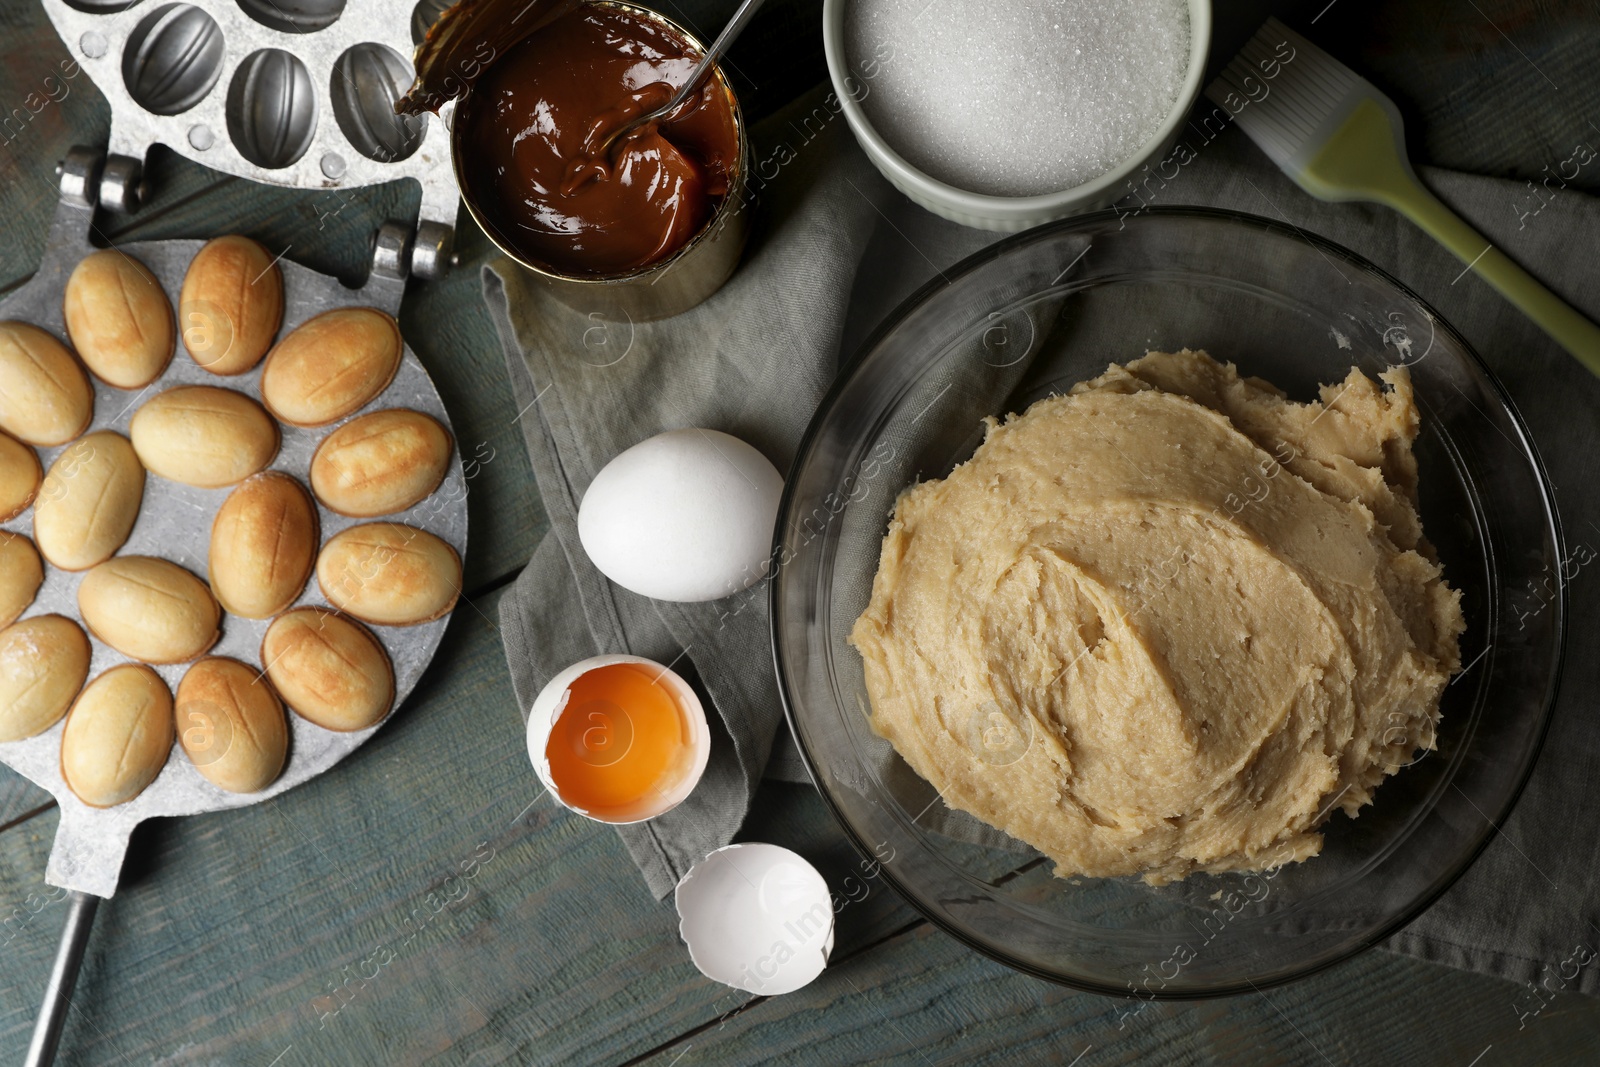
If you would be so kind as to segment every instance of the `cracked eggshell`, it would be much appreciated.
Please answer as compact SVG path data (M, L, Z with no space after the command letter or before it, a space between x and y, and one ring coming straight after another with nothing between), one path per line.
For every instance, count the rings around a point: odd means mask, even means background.
M594 657L577 662L559 673L542 689L532 705L526 729L529 756L535 772L552 797L564 807L587 818L614 825L642 822L672 810L692 792L702 776L709 760L710 738L703 706L692 688L678 674L656 661L631 655L614 654ZM677 787L665 793L658 805L631 819L602 818L567 802L552 779L547 751L550 734L568 702L572 685L584 673L615 664L633 664L658 672L657 680L673 694L688 720L694 752L694 763Z
M712 980L759 995L777 995L796 991L817 978L826 967L834 936L834 913L827 883L813 866L790 849L763 843L740 843L715 850L689 870L676 887L675 902L680 919L680 935L698 969Z
M665 432L638 443L613 458L593 479L581 502L578 519L579 538L594 566L618 585L649 598L675 602L700 602L720 599L749 587L767 572L783 479L769 460L747 442L715 430L685 429Z

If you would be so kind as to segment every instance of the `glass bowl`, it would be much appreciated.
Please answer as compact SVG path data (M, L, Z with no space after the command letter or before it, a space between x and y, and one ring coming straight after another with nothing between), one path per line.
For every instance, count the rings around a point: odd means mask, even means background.
M970 258L906 301L840 374L801 443L783 499L770 594L775 663L789 720L817 786L850 836L905 898L951 935L1017 970L1091 991L1150 999L1218 995L1291 980L1339 961L1386 937L1427 907L1472 861L1510 810L1540 749L1557 685L1565 614L1558 521L1542 465L1507 396L1466 342L1413 292L1348 250L1258 217L1175 208L1123 219L1109 212L1074 218L1009 238ZM981 442L981 418L1011 412L1153 349L1203 348L1305 401L1356 365L1371 376L1394 364L1409 364L1423 421L1418 444L1421 516L1451 584L1464 594L1463 671L1444 692L1438 747L1385 781L1359 817L1331 816L1322 855L1263 874L1198 875L1158 888L1134 878L1057 878L1043 855L951 809L869 727L861 661L844 640L866 602L895 495L912 481L943 476Z

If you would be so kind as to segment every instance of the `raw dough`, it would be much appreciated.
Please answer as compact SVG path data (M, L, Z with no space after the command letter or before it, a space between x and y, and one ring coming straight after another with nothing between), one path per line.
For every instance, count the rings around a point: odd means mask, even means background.
M1321 849L1320 821L1336 807L1354 817L1382 779L1434 744L1440 692L1459 665L1460 596L1445 584L1415 512L1417 411L1404 367L1383 372L1385 388L1353 368L1344 382L1322 387L1320 403L1301 404L1201 352L1152 353L989 427L982 447L946 479L913 485L897 501L868 605L849 637L863 659L873 725L946 802L1045 852L1061 877L1141 875L1155 885L1198 871L1257 870L1313 856Z

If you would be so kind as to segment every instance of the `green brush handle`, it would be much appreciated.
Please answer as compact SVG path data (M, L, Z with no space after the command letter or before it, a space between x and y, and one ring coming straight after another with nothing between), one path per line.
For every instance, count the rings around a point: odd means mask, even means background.
M1504 297L1596 375L1600 375L1600 328L1565 302L1498 249L1418 183L1408 181L1408 188L1396 191L1388 203L1456 255Z
M1401 156L1400 134L1376 100L1362 100L1300 173L1290 175L1315 196L1329 200L1371 199L1396 209L1452 252L1593 373L1600 377L1600 327L1568 305L1471 227L1419 183Z

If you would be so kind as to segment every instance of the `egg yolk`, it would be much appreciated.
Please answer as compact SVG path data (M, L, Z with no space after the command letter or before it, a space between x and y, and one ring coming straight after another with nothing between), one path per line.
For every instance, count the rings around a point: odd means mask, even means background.
M551 779L563 802L598 818L622 821L648 816L683 779L694 761L689 722L673 693L656 678L659 672L638 664L620 663L597 668L580 675L570 687L568 700L554 724L545 747Z

